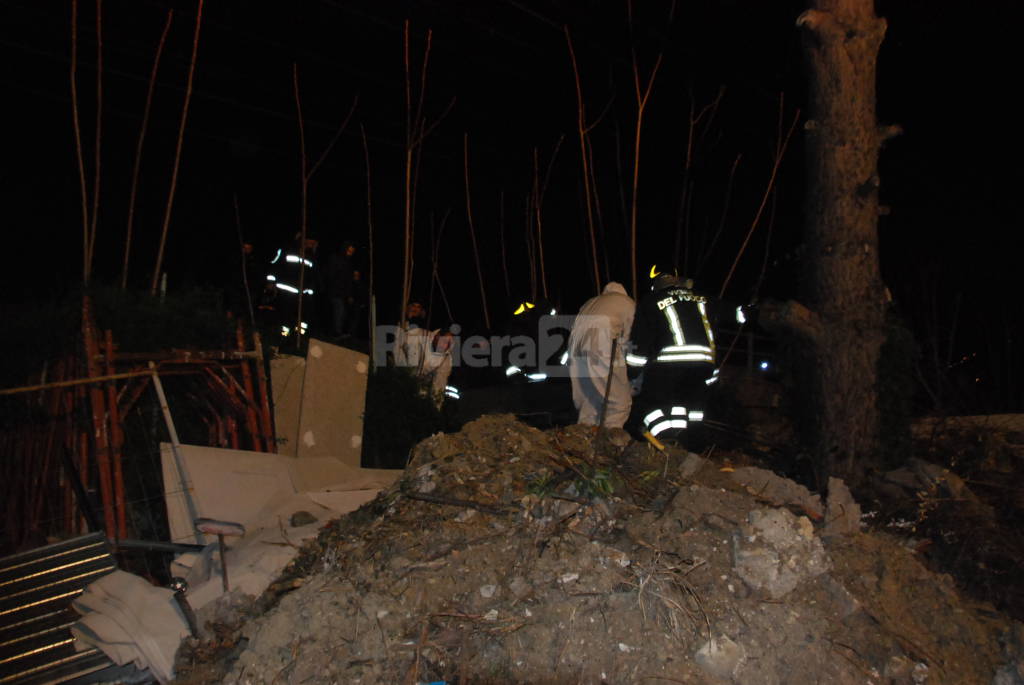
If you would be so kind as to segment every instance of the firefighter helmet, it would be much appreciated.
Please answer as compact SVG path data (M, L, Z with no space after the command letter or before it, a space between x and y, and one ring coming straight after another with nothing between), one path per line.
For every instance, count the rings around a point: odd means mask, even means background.
M680 282L675 268L660 270L656 264L651 267L649 272L649 276L651 280L651 291L657 291L670 287L680 285Z

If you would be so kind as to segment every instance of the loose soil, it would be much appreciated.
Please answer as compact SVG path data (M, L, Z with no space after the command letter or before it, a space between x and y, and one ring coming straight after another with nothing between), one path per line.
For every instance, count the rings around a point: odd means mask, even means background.
M1022 683L1024 629L989 605L960 595L950 576L931 573L904 539L882 532L835 533L858 525L835 526L838 506L821 506L758 480L759 471L740 468L751 461L740 451L699 456L673 447L663 453L616 430L598 434L580 425L541 432L504 415L479 418L455 434L430 436L415 448L403 478L364 508L327 526L257 603L232 598L204 615L204 637L184 643L176 662L180 683L730 683Z

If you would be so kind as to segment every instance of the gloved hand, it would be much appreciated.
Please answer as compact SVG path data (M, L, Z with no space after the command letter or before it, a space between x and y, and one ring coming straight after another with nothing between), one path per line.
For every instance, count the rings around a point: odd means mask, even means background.
M632 397L636 397L642 391L643 379L643 371L641 368L635 378L631 378L630 383L630 392Z

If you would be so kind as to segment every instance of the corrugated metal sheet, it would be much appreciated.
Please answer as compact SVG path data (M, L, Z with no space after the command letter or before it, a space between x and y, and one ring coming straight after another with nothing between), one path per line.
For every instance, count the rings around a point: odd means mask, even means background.
M21 685L63 682L110 665L109 659L96 649L76 651L70 627L79 617L70 604L91 582L116 569L116 564L101 533L96 533L0 559L0 683Z

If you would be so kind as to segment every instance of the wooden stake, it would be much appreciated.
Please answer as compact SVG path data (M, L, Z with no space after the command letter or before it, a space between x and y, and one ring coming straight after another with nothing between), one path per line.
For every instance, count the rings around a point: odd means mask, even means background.
M297 64L293 62L293 88L296 105L300 147L300 179L301 199L300 212L299 279L297 309L297 316L294 328L295 335L294 337L296 349L300 348L303 334L302 323L302 313L304 297L305 254L307 234L308 194L308 182L304 125L299 90Z
M634 298L639 298L637 271L637 248L636 244L637 230L637 209L640 153L641 133L644 113L663 55L659 53L646 85L641 87L638 62L635 49L631 42L632 67L634 80L634 89L637 105L637 115L634 139L634 153L632 183L632 197L630 215L630 252L632 283L632 293ZM632 0L627 0L628 22L632 33Z
M366 133L362 123L360 123L360 129L363 146L366 171L367 187L367 223L368 245L368 272L367 293L374 294L374 252L373 229L372 196L371 171L370 158ZM371 351L371 362L372 360L372 349Z
M138 179L145 136L148 126L148 122L159 63L172 22L173 10L169 10L166 22L158 44L149 81L142 122L136 148L129 201L124 257L122 270L121 285L122 290L126 289L127 283L128 271Z
M468 157L468 133L464 133L464 171L465 183L467 216L469 229L478 279L481 299L484 317L485 326L489 332L491 327L479 253L475 233L472 214L471 201L469 168Z
M192 92L193 81L198 48L204 0L198 0L198 5L191 58L187 81L182 113L177 140L168 198L163 221L160 241L155 265L151 282L151 295L155 296L158 287L175 193L186 124Z
M577 103L577 125L583 168L582 172L585 198L585 207L590 241L595 294L600 294L600 280L592 206L589 162L587 152L587 136L589 129L586 124L585 109L578 67L568 26L564 26L564 29L573 70Z
M88 260L90 275L92 265L97 231L99 202L100 198L101 170L102 90L102 75L103 71L102 56L102 0L96 0L96 29L97 51L96 103L95 138L93 196L88 252Z
M77 0L72 0L71 7L71 38L70 83L73 127L75 142L76 156L80 185L82 220L83 253L83 282L88 285L91 274L91 266L89 250L90 240L90 227L87 186L85 177L81 130L80 126L77 87L77 15L78 4Z

